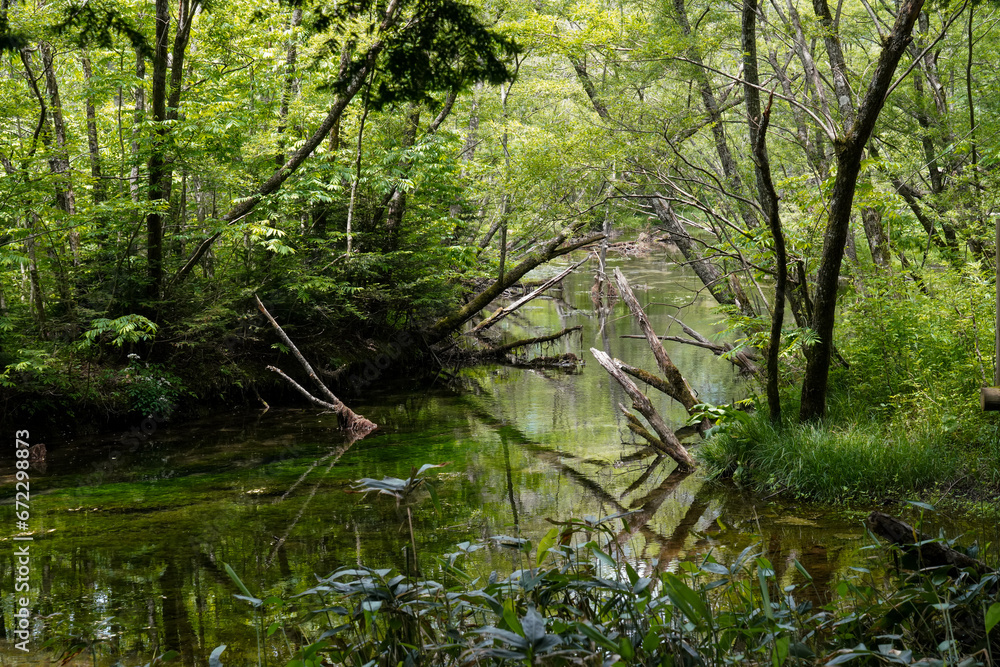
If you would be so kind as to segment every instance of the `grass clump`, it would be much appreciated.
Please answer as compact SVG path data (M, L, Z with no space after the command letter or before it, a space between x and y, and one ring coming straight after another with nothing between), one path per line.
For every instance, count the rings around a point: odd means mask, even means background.
M713 475L731 478L740 484L763 493L779 492L796 497L826 502L849 499L872 500L895 496L913 495L959 476L963 467L963 459L949 451L945 435L926 430L900 431L874 420L838 424L791 424L773 425L764 411L758 411L742 419L722 424L711 439L699 449L698 455Z

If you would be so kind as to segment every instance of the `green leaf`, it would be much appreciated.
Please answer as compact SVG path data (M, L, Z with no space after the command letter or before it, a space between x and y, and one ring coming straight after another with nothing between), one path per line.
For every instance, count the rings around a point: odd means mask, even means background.
M1000 601L991 605L985 616L985 629L988 634L1000 621Z
M555 545L559 535L559 528L552 527L539 542L536 553L536 566L540 566L547 556L548 554L548 550Z
M209 667L223 667L220 657L223 652L227 647L227 645L223 644L214 649L209 657Z
M248 589L236 573L227 563L223 562L224 568L227 573L243 593L248 597L253 597Z

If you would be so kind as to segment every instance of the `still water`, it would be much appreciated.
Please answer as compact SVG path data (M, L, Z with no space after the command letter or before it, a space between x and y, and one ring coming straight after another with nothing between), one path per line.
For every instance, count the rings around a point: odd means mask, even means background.
M603 320L595 313L590 294L594 265L585 263L552 298L537 299L495 329L506 338L537 336L580 324L583 331L531 352L531 356L572 352L587 362L577 373L484 365L420 385L371 372L359 396L343 396L354 410L380 424L381 429L361 441L346 443L335 418L310 408L262 410L214 417L193 423L163 423L132 452L115 433L63 442L54 434L32 433L33 443L45 439L49 452L43 469L31 469L31 651L26 654L14 648L14 542L6 536L0 570L3 592L0 665L56 665L44 640L88 646L69 664L142 665L168 648L182 651L181 665L207 665L212 648L225 643L224 665L257 665L257 641L249 605L232 596L239 592L223 568L230 564L256 596L293 595L339 567L357 563L406 570L412 550L408 515L390 497L347 493L357 478L407 477L414 466L448 463L434 474L440 513L425 490L410 504L417 557L430 577L432 558L460 542L504 534L537 540L551 525L545 520L635 512L617 538L629 557L666 568L713 551L722 560L757 542L776 565L780 577L794 577L793 556L806 565L821 586L862 560L864 510L791 505L753 497L693 474L677 484L672 462L641 458L617 405L628 400L588 352L598 347L631 364L655 371L657 367L645 341L620 337L640 332L621 302ZM681 335L672 314L709 337L722 331L710 296L698 292L697 279L657 257L609 262L625 271L658 332ZM723 404L749 394L728 363L697 347L667 343L667 350L703 401ZM484 573L511 568L515 554L499 548L480 551L474 566ZM651 390L649 396L669 421L680 427L686 418L683 408ZM13 520L13 466L2 468L4 520ZM287 652L263 656L271 664L282 664Z

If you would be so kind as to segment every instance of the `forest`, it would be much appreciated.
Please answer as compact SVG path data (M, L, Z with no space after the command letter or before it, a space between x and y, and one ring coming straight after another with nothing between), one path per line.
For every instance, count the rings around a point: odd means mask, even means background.
M979 0L0 0L0 424L45 435L30 455L70 587L96 587L93 571L147 568L164 594L149 593L149 616L103 654L109 664L991 664L1000 638L996 554L960 546L956 527L994 525L1000 495L1000 13ZM743 494L723 501L798 515L801 507L855 508L862 537L896 544L873 570L886 575L854 584L863 552L817 558L822 585L799 563L810 548L745 545L746 534L713 552L728 513L701 493ZM239 486L239 506L227 528L192 551L116 551L79 565L91 538L61 537L67 511L181 511L180 493L194 489L205 509ZM228 438L231 415L275 413L292 432L322 413L325 450L298 443L276 458L250 435L244 453L262 470L238 482L213 467L240 447L208 443L200 454L180 443L189 438ZM97 606L76 613L63 632L44 626L63 656L88 655L126 634L99 628ZM287 531L269 513L242 516L246 498L285 500L321 461L332 460ZM250 635L205 639L201 579L212 576L230 624ZM317 491L336 515L355 517L308 538L291 532ZM554 494L533 466L546 465L584 494L558 511L532 495ZM688 488L693 500L665 529L661 504ZM274 547L236 532L237 515L276 539ZM27 469L3 463L4 504ZM151 536L170 522L194 530L187 514L141 524ZM360 493L369 518L326 496ZM944 569L905 575L912 554ZM441 525L467 523L447 553ZM61 613L58 595L35 610L40 619ZM475 440L502 444L502 465ZM607 482L606 471L625 467L634 477ZM772 528L740 518L758 540ZM645 484L660 485L641 500L625 501ZM479 508L471 519L456 515L456 502Z

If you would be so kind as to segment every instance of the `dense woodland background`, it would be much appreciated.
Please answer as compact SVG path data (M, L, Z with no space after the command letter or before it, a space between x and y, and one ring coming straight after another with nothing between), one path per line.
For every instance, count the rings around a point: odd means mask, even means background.
M109 416L139 414L194 398L246 401L280 381L262 368L284 352L252 303L256 293L323 372L379 355L405 332L416 340L397 363L435 363L435 351L526 270L575 248L648 232L675 245L671 258L691 265L727 314L738 346L775 354L757 379L785 397L805 419L836 415L986 442L996 427L978 413L978 388L992 383L995 194L998 162L996 9L992 4L797 0L761 2L456 2L449 0L259 5L231 0L25 4L4 0L0 22L3 52L0 79L0 362L4 415L74 410ZM789 315L776 315L775 280L787 298ZM828 407L826 370L834 377Z

